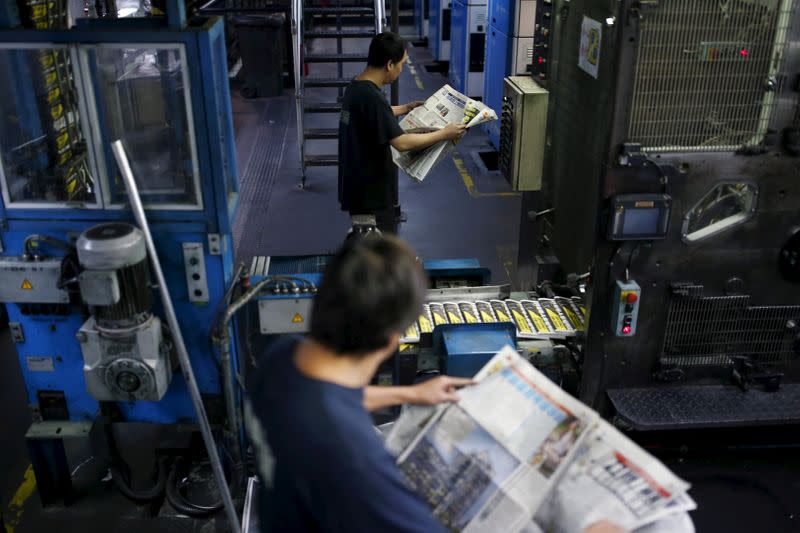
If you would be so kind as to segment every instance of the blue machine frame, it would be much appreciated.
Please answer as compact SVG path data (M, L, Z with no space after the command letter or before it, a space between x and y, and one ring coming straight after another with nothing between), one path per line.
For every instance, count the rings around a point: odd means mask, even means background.
M148 209L148 219L201 393L210 397L222 394L219 372L209 340L217 309L233 274L232 226L238 203L238 177L224 38L223 21L215 17L198 26L184 27L172 19L168 26L157 20L81 20L75 30L0 30L0 45L6 49L27 49L43 46L91 47L102 44L159 45L178 45L185 51L184 82L189 86L197 162L202 207L198 209ZM36 406L39 391L64 391L70 420L91 420L97 415L98 403L87 391L83 373L83 356L75 335L86 317L72 307L69 315L24 315L21 305L8 303L9 321L21 323L25 339L16 346L30 405ZM78 209L66 207L18 208L0 201L0 216L4 256L23 255L23 242L30 234L41 234L67 240L94 225L106 221L134 222L130 211L120 208ZM190 422L196 418L183 376L177 372L161 401L118 402L119 408L127 420L160 423ZM202 242L209 293L208 304L190 303L181 246L186 242ZM30 369L28 356L50 356L55 363L52 371ZM99 138L106 155L112 140L100 125ZM220 250L210 251L209 236L219 236ZM231 364L237 365L235 345ZM91 107L96 103L87 97L86 104ZM170 11L184 13L181 6ZM109 167L114 158L106 157ZM158 303L153 311L159 315Z
M428 32L429 36L428 44L428 48L435 60L440 61L449 61L451 56L451 25L452 5L451 0L429 0Z
M534 52L534 34L538 0L489 0L488 8L490 24L487 32L486 57L486 68L484 82L484 101L491 108L500 111L502 104L504 77L516 75L529 75L531 71L531 62ZM493 146L499 149L500 137L500 121L493 121L484 125Z
M471 98L482 99L484 95L484 74L486 53L487 7L486 0L453 0L452 7L451 40L451 58L449 68L449 77L455 89Z

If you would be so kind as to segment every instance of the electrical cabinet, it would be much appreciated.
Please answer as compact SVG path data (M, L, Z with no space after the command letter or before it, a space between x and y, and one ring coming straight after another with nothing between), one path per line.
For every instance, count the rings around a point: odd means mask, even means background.
M528 76L513 76L505 79L502 108L500 117L501 127L499 158L499 167L514 190L523 191L541 190L548 101L548 92Z

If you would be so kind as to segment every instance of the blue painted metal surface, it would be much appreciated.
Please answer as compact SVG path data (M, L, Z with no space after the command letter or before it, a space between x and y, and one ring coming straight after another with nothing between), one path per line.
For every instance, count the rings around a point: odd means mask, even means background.
M516 347L516 330L514 325L510 323L503 323L481 324L452 324L437 326L433 333L433 348L439 359L440 370L449 375L463 377L472 377L501 349L507 345Z
M443 260L424 260L423 265L427 273L435 285L436 279L467 279L475 281L475 285L488 285L491 281L491 271L487 268L481 267L477 259L445 259Z
M414 27L418 36L423 39L426 36L424 32L424 21L426 15L424 11L425 0L414 0L414 8L413 13Z
M468 7L467 0L453 0L452 5L451 38L451 48L449 69L448 76L454 88L459 92L466 93L466 87L468 71L467 42L469 35L469 30Z
M511 54L510 50L511 40L506 33L490 25L487 37L487 50L486 73L484 79L484 98L485 104L499 113L502 108L503 80L510 73ZM499 150L500 126L502 121L496 120L488 123L483 126L489 137L489 141L495 148Z
M451 33L451 25L452 5L451 0L429 0L429 26L428 31L429 35L428 48L435 60L440 61L449 61L451 57L450 51Z
M209 340L217 308L232 277L233 263L231 231L238 201L238 181L222 19L211 18L201 25L177 29L165 27L165 21L144 20L80 21L77 29L62 31L40 30L0 30L0 42L7 46L19 43L21 48L38 43L91 47L96 44L177 44L183 47L186 59L183 83L189 84L194 131L203 208L198 210L148 210L148 219L201 393L213 397L221 394L219 370ZM30 403L36 406L38 390L59 390L64 392L71 420L93 419L97 412L97 403L87 392L83 375L83 359L75 334L87 318L79 306L72 306L66 315L42 313L33 316L28 305L7 304L10 320L21 322L26 340L16 345ZM66 241L99 222L120 220L134 223L129 210L116 208L98 209L69 208L33 209L8 207L0 199L0 218L4 223L2 234L5 257L22 255L24 238L38 232ZM158 402L118 403L126 420L165 423L194 421L194 413L183 376L177 371L164 398ZM203 242L210 304L190 303L185 277L182 247L183 242ZM40 371L28 367L28 356L53 357L54 372ZM210 233L220 234L223 245L221 255L211 255L206 244ZM115 170L107 147L113 139L101 137L109 172ZM238 358L234 348L232 360L235 376ZM163 318L157 296L154 313ZM94 91L99 99L99 87L95 84ZM89 105L97 104L89 98Z

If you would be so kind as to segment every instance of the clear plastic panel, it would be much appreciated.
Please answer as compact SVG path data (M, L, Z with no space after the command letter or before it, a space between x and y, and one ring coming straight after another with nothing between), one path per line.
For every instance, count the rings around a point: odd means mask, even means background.
M716 185L697 202L685 216L682 231L682 239L689 243L709 238L746 222L754 215L756 209L758 190L754 184L743 182L738 183L721 183Z
M202 208L193 130L185 61L180 45L170 45L158 48L110 47L102 46L88 49L89 67L94 77L99 120L103 137L108 143L121 138L127 151L135 178L144 202L148 205L163 208ZM107 157L111 174L109 186L109 200L113 205L126 202L124 186L112 158Z
M0 48L0 174L5 202L10 207L97 207L97 194L83 127L80 100L70 52L66 47L44 47L40 48Z

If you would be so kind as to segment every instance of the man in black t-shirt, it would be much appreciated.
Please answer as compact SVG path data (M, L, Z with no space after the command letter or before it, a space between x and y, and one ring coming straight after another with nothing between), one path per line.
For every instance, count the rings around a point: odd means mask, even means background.
M380 230L391 232L396 230L393 193L393 164L390 146L400 151L419 150L441 141L458 139L465 131L465 126L453 123L435 132L418 134L404 133L398 124L397 117L409 112L424 102L414 102L397 106L390 106L381 90L383 86L393 83L399 76L407 59L406 44L399 35L389 32L383 32L375 37L370 44L367 65L364 71L351 82L343 96L339 130L339 199L342 209L354 215L365 214L375 214Z

